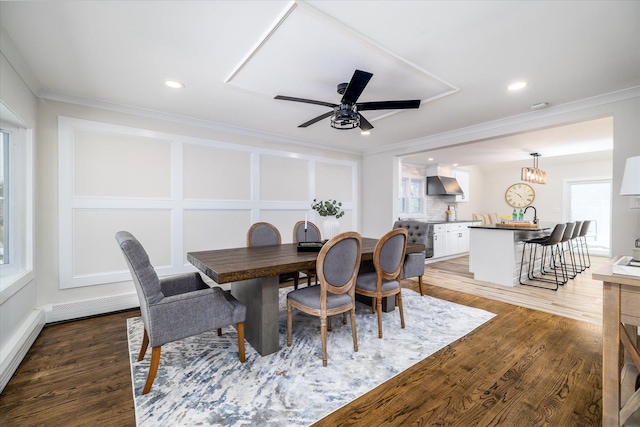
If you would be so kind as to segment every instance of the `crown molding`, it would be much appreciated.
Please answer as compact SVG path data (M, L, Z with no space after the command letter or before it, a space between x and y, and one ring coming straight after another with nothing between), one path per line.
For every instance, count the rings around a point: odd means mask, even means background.
M360 151L333 148L314 143L285 136L252 130L250 129L204 120L136 107L66 94L52 91L44 90L39 94L39 98L110 111L154 119L174 123L220 131L252 137L257 139L308 147L325 151L336 152L359 156L363 155Z
M468 142L472 140L497 137L496 130L512 127L523 126L537 120L554 117L591 108L640 97L640 86L633 87L555 106L542 110L529 112L454 130L415 139L363 152L363 157L390 152L407 154L426 149L440 148L455 143Z

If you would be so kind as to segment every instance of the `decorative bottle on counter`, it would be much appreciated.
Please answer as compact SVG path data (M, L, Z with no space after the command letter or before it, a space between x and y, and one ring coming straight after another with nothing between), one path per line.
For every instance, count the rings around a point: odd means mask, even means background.
M512 213L512 220L515 221L518 219L518 215L516 210L515 207Z
M524 214L522 209L521 208L518 214L518 219L519 221L523 221L524 219Z

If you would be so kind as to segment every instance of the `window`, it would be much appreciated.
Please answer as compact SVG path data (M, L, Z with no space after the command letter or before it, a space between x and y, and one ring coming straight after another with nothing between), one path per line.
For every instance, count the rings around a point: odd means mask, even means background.
M423 214L424 212L425 179L423 178L417 178L403 177L401 181L400 195L398 209L400 214L406 215L417 214Z

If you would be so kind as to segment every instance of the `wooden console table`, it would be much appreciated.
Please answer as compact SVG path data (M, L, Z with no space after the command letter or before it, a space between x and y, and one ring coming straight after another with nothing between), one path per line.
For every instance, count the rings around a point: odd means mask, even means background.
M635 366L633 371L640 370L640 355L638 351L638 339L637 328L640 324L640 277L636 278L632 276L615 274L612 270L613 264L622 257L618 256L605 266L592 275L593 279L603 281L603 324L602 328L603 340L603 383L602 392L603 402L602 407L604 427L621 427L640 407L640 389L634 393L621 404L621 364L620 343L624 349L624 365Z

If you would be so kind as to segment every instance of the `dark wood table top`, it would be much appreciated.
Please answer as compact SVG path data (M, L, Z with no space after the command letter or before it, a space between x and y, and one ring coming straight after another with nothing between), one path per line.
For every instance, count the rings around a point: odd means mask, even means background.
M219 284L262 277L307 270L315 268L318 252L298 252L296 243L268 246L245 247L194 252L188 252L187 257L188 261L209 277ZM368 238L362 238L362 261L372 260L374 249L378 239ZM407 253L420 252L425 250L424 245L416 244L407 244Z

